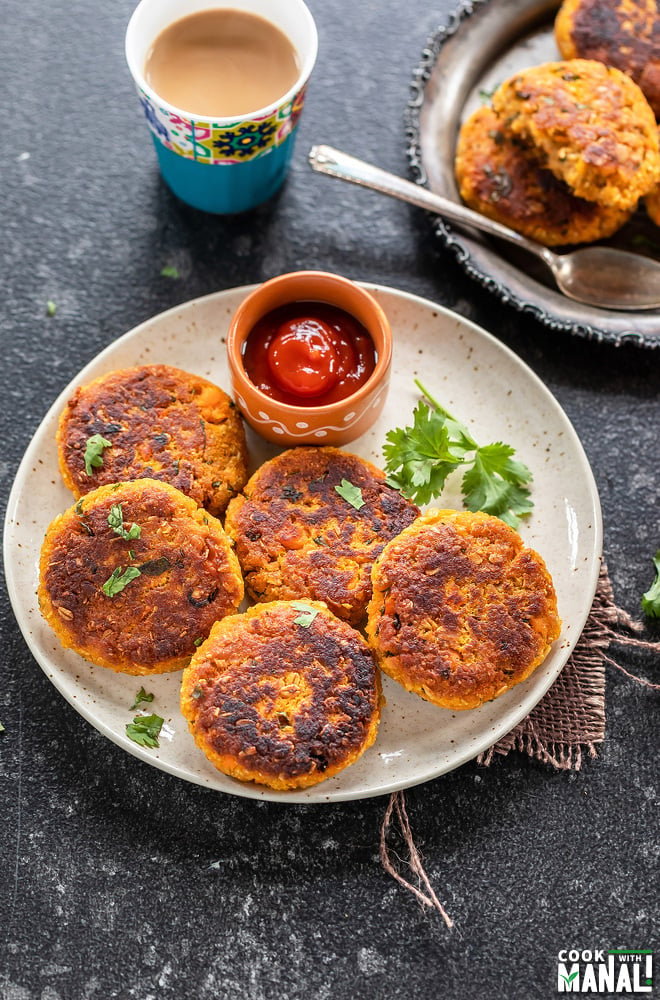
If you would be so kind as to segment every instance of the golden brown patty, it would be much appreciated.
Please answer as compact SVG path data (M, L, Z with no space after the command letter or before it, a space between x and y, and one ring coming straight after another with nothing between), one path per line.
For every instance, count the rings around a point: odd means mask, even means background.
M639 198L646 194L660 178L660 158L657 129L653 113L639 87L622 72L595 61L577 59L543 64L518 72L498 88L492 96L493 106L506 128L535 148L545 167L566 183L576 196L624 211L634 208Z
M656 0L564 0L555 20L555 36L560 53L564 59L580 58L596 60L624 71L640 86L656 116L660 116L660 20Z
M147 478L94 490L53 521L47 531L41 551L39 597L41 611L65 647L69 647L93 663L130 674L154 674L177 669L186 664L200 640L206 638L215 620L235 611L244 596L239 564L219 521L171 485Z
M229 499L241 490L247 478L247 453L244 429L238 412L225 392L205 379L166 365L148 365L110 372L77 389L60 418L57 436L60 469L66 485L78 497L101 485L146 477L169 482L218 517L224 511ZM102 463L87 470L84 458L88 439L99 434L110 446L100 448Z
M414 520L419 509L386 484L384 473L363 459L335 448L300 447L286 451L263 465L249 481L242 496L235 498L228 507L225 528L234 540L249 594L258 601L299 598L323 600L336 615L356 625L362 620L371 594L370 573L373 561L386 543ZM356 502L363 504L357 509L338 493L343 480L348 484L347 491L357 487Z
M287 602L274 602L250 608L244 615L235 615L215 624L208 640L198 649L182 677L181 708L197 744L219 770L241 780L251 780L278 789L300 788L318 783L353 763L376 739L380 715L380 679L370 648L359 633L330 613L324 605L315 601L298 608Z
M503 128L501 120L491 107L483 105L467 119L460 130L457 147L455 169L461 197L473 209L547 246L589 242L611 235L627 221L632 212L599 205L574 196L563 182L541 166L535 152L518 138Z
M369 605L367 633L382 669L407 689L440 706L454 710L473 708L498 696L530 675L545 657L561 629L552 580L539 554L525 547L518 533L497 518L487 514L462 511L429 511L385 547L373 570L373 598Z
M644 198L644 203L648 216L656 226L660 226L660 185L658 185Z

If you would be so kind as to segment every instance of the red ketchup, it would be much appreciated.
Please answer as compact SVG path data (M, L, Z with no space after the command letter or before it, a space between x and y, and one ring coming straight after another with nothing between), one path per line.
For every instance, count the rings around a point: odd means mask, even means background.
M246 373L256 387L275 400L294 405L322 406L346 398L367 381L376 365L376 352L373 342L365 327L351 315L340 308L317 302L299 302L285 305L269 312L258 321L247 336L243 351L243 362Z

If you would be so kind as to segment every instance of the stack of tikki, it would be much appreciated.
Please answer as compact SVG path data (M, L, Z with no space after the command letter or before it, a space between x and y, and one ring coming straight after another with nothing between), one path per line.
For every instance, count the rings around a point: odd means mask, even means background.
M577 58L600 61L625 73L635 81L643 92L656 117L660 117L660 17L656 0L564 0L557 14L554 25L555 39L561 55L565 60Z
M655 115L660 120L660 12L656 0L564 0L555 19L554 32L558 49L564 59L582 58L598 60L627 74L638 84ZM655 225L660 225L660 181L644 199L644 206L649 217Z
M455 171L461 197L470 207L548 246L588 242L611 235L629 219L639 203L660 181L660 158L658 134L654 113L639 86L621 70L592 59L569 59L523 69L500 85L492 96L492 105L479 108L462 126L457 145Z

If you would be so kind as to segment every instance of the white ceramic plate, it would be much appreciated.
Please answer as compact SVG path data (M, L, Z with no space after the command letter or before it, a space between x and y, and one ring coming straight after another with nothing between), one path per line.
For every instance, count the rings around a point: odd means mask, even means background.
M543 555L555 582L563 629L548 658L532 677L498 699L475 710L456 713L434 707L384 677L385 706L377 742L354 766L313 788L296 792L275 792L229 778L214 769L194 743L178 707L180 672L141 679L95 667L62 646L40 615L36 599L40 543L51 519L73 502L58 473L55 434L58 416L75 386L117 367L159 362L182 367L229 387L224 341L231 315L252 286L225 291L178 306L138 326L102 351L60 395L40 425L20 465L9 500L4 535L4 557L8 589L18 623L33 654L53 684L85 719L127 752L178 777L228 793L254 798L300 802L328 802L379 795L431 779L468 761L497 741L529 713L558 675L578 639L590 609L598 577L602 535L599 499L588 461L569 420L545 386L512 352L483 330L426 299L378 286L367 285L384 307L394 330L393 380L385 412L373 428L348 449L381 465L381 448L388 428L408 423L418 397L413 381L417 375L444 405L471 428L475 439L485 444L499 439L509 442L533 471L534 513L521 530L524 540ZM156 696L149 708L166 719L158 749L142 749L125 736L125 727L135 714L130 708L142 681ZM277 450L249 432L248 443L254 468ZM441 504L460 507L460 493L449 484Z

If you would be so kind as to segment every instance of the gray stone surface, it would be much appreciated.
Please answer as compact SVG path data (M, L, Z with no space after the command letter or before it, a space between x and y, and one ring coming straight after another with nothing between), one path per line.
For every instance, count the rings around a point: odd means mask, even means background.
M0 999L7 1000L108 1000L376 998L532 1000L555 996L559 948L658 948L658 696L608 668L607 742L579 774L557 774L516 754L487 770L472 764L406 793L411 822L432 883L456 922L451 933L384 872L377 857L385 798L321 807L281 806L218 795L167 776L128 756L83 721L53 688L31 656L17 628L4 587L1 593L0 740ZM325 141L401 174L407 173L403 121L411 74L429 34L448 17L449 2L309 0L320 31L320 50L288 183L275 201L242 218L205 217L177 202L162 183L123 59L123 37L131 2L5 0L0 44L2 135L0 143L2 306L0 310L0 480L3 509L20 457L49 405L80 368L114 338L157 312L193 297L303 267L319 267L422 294L484 325L523 358L549 386L574 423L593 467L603 505L605 553L618 602L635 616L652 576L651 556L660 545L658 457L660 352L634 348L617 349L554 333L500 304L463 275L418 210L311 174L305 159L310 144ZM619 662L658 681L658 664L621 651ZM159 276L167 263L179 268L179 281ZM47 299L57 303L56 316L46 317Z

